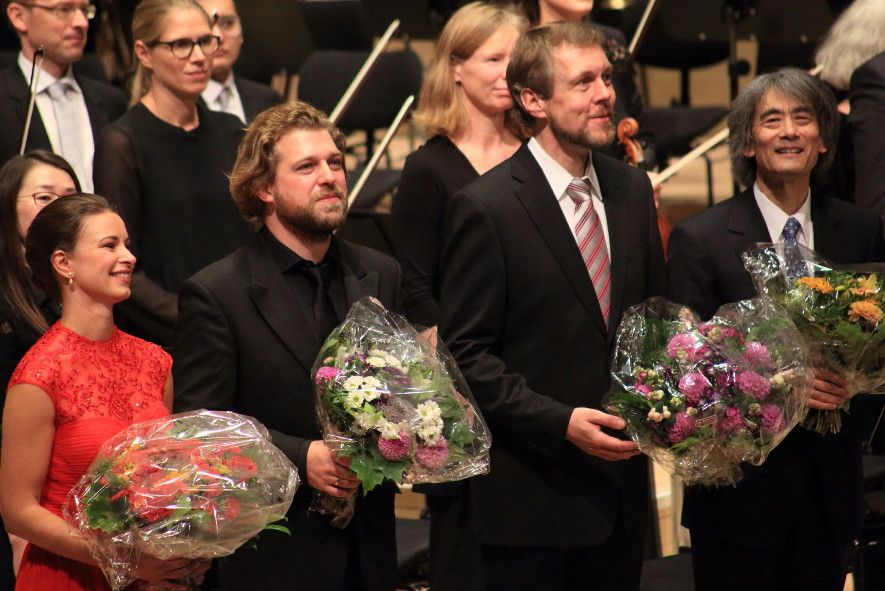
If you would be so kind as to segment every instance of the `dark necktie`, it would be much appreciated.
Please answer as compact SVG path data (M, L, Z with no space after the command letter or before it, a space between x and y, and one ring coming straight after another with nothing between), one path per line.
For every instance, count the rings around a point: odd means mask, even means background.
M329 286L332 270L327 264L311 265L306 267L315 289L315 295L313 304L314 326L318 342L323 343L334 328L339 324L337 315L329 293Z
M801 226L795 218L791 217L787 220L782 233L783 237L784 251L787 278L790 283L801 277L808 276L807 267L804 259L800 251L797 236Z

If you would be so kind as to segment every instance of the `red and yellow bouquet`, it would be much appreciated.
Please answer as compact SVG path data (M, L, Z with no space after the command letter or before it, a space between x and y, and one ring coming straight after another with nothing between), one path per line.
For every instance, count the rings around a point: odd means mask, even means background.
M131 569L140 552L163 559L178 558L210 558L228 555L264 529L286 529L271 523L286 515L299 481L293 464L271 442L267 430L254 419L234 413L203 410L180 414L131 426L106 442L87 472L69 494L64 510L66 519L89 543L91 552L115 590L123 589L132 582Z

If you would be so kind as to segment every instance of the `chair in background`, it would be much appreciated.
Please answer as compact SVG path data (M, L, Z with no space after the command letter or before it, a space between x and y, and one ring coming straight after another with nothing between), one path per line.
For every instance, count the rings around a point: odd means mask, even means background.
M719 3L702 0L668 0L665 7L657 11L635 56L636 64L680 70L680 101L668 107L645 107L639 122L642 129L654 135L658 161L663 169L669 157L685 155L692 147L692 142L715 127L727 115L727 106L691 107L690 102L690 71L725 61L729 58L729 47L727 42L710 39L719 35L708 35L702 28L706 21L716 24L720 8ZM713 203L712 164L706 156L709 204ZM684 15L694 15L690 22Z

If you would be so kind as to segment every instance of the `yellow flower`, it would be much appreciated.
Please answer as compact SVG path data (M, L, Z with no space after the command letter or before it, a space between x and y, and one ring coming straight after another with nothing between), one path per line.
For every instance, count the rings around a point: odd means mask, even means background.
M876 274L872 274L865 278L860 278L856 279L857 287L850 290L853 294L862 296L870 294L875 294L879 292Z
M849 320L856 321L862 318L872 324L878 324L881 320L883 316L883 312L879 307L876 302L869 300L864 300L850 304L849 311Z
M833 288L827 279L818 277L802 277L796 280L797 284L805 286L815 291L826 294L832 292Z

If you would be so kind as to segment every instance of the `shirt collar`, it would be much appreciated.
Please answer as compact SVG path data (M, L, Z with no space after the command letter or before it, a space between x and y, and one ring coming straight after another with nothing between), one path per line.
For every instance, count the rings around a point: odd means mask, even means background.
M65 74L60 78L56 78L45 70L41 68L39 77L35 91L35 95L44 91L58 80L64 80L68 82L69 86L81 94L82 91L73 74L73 68L69 66ZM19 52L17 61L20 69L25 78L27 84L30 81L32 62L26 58L23 52Z
M537 140L533 137L528 142L528 148L535 158L542 170L555 196L560 200L565 194L566 190L574 177L551 156L547 153ZM602 200L602 195L592 159L592 153L589 154L583 177L587 179L592 187L596 197Z
M203 99L210 105L215 103L223 90L226 88L233 90L234 80L233 72L231 71L226 79L221 82L215 80L210 77L207 86L201 94Z
M286 273L294 268L299 268L315 264L300 256L278 240L266 226L263 226L258 233L259 238L263 241L270 252L276 266L280 273ZM324 265L328 263L333 263L338 264L339 258L337 244L337 238L333 235L329 250L321 262L317 265Z
M811 193L810 188L805 200L799 210L790 216L781 209L762 192L757 183L754 183L753 191L756 202L762 214L772 242L781 242L783 229L789 217L795 218L800 225L800 232L807 237L811 228Z

